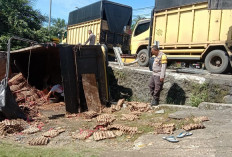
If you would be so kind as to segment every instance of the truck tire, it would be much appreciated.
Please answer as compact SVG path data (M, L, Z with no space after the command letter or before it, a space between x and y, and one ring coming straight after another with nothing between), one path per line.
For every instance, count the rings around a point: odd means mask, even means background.
M144 67L148 66L149 62L149 57L148 50L147 49L144 49L140 50L137 56L139 65Z
M224 73L228 70L229 66L229 57L227 55L225 51L221 50L214 50L212 51L206 56L205 61L205 66L206 68L209 72L219 74Z

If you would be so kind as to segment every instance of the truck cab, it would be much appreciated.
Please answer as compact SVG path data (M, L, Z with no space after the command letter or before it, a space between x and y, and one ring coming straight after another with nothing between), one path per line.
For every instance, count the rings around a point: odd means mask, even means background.
M147 66L149 61L149 57L147 47L149 45L149 41L150 25L151 19L145 19L138 21L138 23L136 25L131 37L131 48L130 46L131 51L131 55L137 55L137 56L139 59L139 61L138 61L141 66Z

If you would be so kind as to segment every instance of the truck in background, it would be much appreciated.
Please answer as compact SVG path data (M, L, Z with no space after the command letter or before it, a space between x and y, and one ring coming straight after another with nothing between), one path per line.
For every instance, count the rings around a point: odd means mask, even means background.
M215 7L221 5L212 5L212 2L218 0L172 0L171 4L169 0L155 0L155 7L151 15L151 19L146 19L139 21L136 25L134 30L130 36L127 32L131 25L132 9L131 7L108 1L101 1L71 12L69 16L69 24L67 32L67 44L82 44L87 40L88 36L87 30L92 29L96 37L96 44L106 44L110 50L114 46L121 47L123 52L129 54L130 58L138 58L138 62L140 66L148 66L150 57L150 47L157 41L159 41L160 50L167 54L169 61L180 61L193 63L199 62L203 62L207 70L213 73L224 73L231 69L232 61L232 54L231 50L232 46L232 4L226 6L226 10L224 10L225 6ZM121 58L127 58L125 55Z
M148 49L149 41L150 25L151 19L144 19L139 21L138 21L131 36L131 46L130 44L131 55L138 57L138 62L140 66L147 66L149 61Z
M124 52L128 52L129 50L130 35L127 33L130 28L132 21L132 9L131 7L112 2L108 1L100 1L95 3L94 3L82 8L78 9L74 11L70 12L69 17L67 32L67 44L73 45L80 44L84 44L89 37L88 30L92 30L96 37L95 44L105 44L108 48L112 49L115 45L121 47Z
M147 31L137 36L137 28L142 27L139 23L132 35L132 41L131 45L132 49L132 55L138 54L139 62L141 66L147 66L149 62L149 49L147 49L148 45L152 45L157 41L159 41L159 45L162 51L167 54L168 60L173 61L198 62L203 62L207 70L213 73L224 73L231 69L232 61L232 54L231 50L232 46L232 9L232 4L229 6L225 6L227 10L224 10L223 6L220 8L212 8L218 10L211 10L212 6L211 1L205 0L191 0L185 1L173 0L172 3L167 3L171 0L156 0L156 4L152 16L150 28L146 29L151 31L148 39L150 39L149 44L147 44L147 38L144 36L147 35ZM138 40L141 44L137 43L135 38L139 38L144 40ZM138 44L140 48L135 48Z

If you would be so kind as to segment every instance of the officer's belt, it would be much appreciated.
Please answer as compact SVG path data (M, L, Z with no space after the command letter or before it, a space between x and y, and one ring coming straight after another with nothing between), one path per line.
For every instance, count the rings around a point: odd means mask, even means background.
M161 70L153 70L154 74L155 73L161 72Z

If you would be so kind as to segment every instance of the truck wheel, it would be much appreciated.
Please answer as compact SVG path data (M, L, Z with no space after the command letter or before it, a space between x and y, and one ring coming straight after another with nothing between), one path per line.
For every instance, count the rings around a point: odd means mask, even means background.
M147 49L144 49L140 50L137 56L139 65L144 67L148 66L149 62L149 57L148 50Z
M219 74L224 73L228 70L229 66L229 57L227 56L225 51L221 50L214 50L212 51L206 56L205 61L205 65L206 69L212 73L214 73Z

